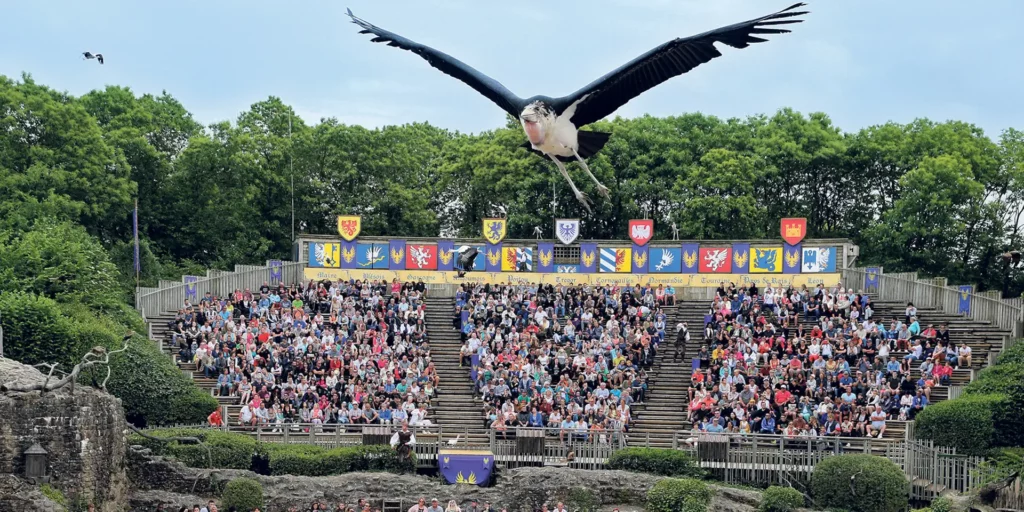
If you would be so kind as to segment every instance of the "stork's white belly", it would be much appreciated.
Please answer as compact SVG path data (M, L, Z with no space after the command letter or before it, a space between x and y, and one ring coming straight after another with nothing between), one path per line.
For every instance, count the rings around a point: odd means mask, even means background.
M573 156L573 151L578 150L577 130L568 117L564 115L556 118L553 129L545 138L543 143L539 146L533 144L533 148L546 154L567 157Z

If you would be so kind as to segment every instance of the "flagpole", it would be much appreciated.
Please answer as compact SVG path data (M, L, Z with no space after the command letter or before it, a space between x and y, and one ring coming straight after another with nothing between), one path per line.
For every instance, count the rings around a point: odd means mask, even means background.
M136 277L136 290L138 291L140 284L140 269L141 265L140 256L138 230L138 199L136 198L134 203L133 222L134 253L134 262Z

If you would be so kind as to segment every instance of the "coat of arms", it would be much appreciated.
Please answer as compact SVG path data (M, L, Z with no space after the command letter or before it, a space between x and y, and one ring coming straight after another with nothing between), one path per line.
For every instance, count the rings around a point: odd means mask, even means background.
M346 241L350 242L357 237L361 230L361 217L356 215L339 215L337 218L337 226L339 235Z
M566 245L573 243L576 240L580 233L580 219L555 219L555 234L559 241Z
M487 242L493 245L498 243L506 237L506 219L502 218L485 218L483 221L483 235Z

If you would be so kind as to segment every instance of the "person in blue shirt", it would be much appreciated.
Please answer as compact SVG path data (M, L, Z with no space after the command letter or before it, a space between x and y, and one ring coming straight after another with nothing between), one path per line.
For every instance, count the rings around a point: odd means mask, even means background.
M760 433L767 434L775 434L776 424L773 413L769 412L762 420L761 424Z
M545 425L543 414L539 412L537 408L533 407L528 420L528 427L544 427Z

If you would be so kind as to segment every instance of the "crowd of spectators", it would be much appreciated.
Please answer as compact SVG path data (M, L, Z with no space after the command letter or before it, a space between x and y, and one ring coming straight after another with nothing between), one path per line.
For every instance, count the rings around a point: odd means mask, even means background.
M207 292L194 304L187 299L170 324L173 344L181 361L192 361L209 379L216 379L216 395L237 397L242 407L237 419L242 425L323 424L399 424L406 421L412 426L429 426L428 407L437 390L438 377L431 359L424 318L426 289L423 283L324 281L292 286L263 284L258 290L237 290L223 298ZM216 412L211 417L211 423L229 420Z
M882 437L888 420L908 420L929 405L933 386L949 383L954 367L970 366L971 352L967 344L953 345L946 325L922 327L915 307L908 303L903 318L875 319L871 298L866 294L843 288L841 284L835 287L758 289L756 285L739 287L724 284L717 289L706 319L703 343L693 365L689 398L688 415L696 430L715 433L726 432L780 433L789 436L819 436Z
M507 508L492 507L491 503L485 502L471 501L466 507L460 507L456 500L449 500L445 506L436 498L429 500L421 498L406 511L408 512L507 512ZM289 507L287 512L380 512L381 507L367 499L359 499L357 503L348 504L340 502L335 505L322 501L314 501L307 507ZM195 505L191 507L181 507L174 509L180 512L219 512L217 505L214 500L210 500L206 505ZM563 502L560 501L552 505L546 503L542 505L540 512L569 512ZM159 505L156 512L172 512L171 506ZM261 509L237 511L233 506L227 512L257 512ZM617 508L612 512L618 512Z
M518 427L545 427L557 429L562 439L608 438L608 434L627 431L631 418L630 405L643 401L647 390L647 372L653 363L657 348L666 335L666 316L661 308L672 296L651 287L625 287L530 285L463 285L456 295L453 327L461 331L463 343L461 355L463 365L469 368L477 391L486 405L484 425L506 435Z

